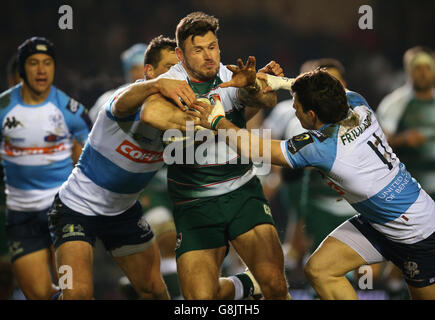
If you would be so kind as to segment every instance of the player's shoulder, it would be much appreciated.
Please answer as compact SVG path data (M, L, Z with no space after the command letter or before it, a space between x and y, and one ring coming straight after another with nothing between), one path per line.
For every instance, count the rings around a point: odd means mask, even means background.
M20 94L21 83L15 86L8 89L0 94L0 111L4 110L11 106L13 103L17 94Z
M188 77L187 71L184 68L181 62L178 62L178 63L172 66L167 72L162 74L157 77L160 78L171 79L180 80L186 80Z
M53 95L51 95L53 100L52 102L60 109L63 111L68 111L73 114L75 114L79 111L83 109L84 109L83 105L79 102L71 97L63 91L54 86L52 86L51 90L53 90Z
M301 151L310 145L310 149L315 148L319 148L323 144L327 143L336 135L337 131L335 126L331 126L325 129L315 130L309 130L302 133L294 136L288 140L288 149L290 153L295 154Z
M346 88L346 92L347 100L349 105L352 109L359 106L366 106L370 108L370 106L365 98L360 94L354 91L348 90Z

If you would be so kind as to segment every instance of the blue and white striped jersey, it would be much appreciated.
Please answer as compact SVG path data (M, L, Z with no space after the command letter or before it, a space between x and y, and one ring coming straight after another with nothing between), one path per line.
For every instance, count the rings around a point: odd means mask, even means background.
M311 130L281 143L281 149L289 165L294 168L307 167L314 167L324 174L325 182L334 189L342 196L378 230L394 241L405 243L413 243L423 240L435 231L435 202L420 186L416 180L412 177L390 147L373 111L362 96L354 92L347 91L348 103L351 107L347 118L336 124L325 125L318 130Z
M37 211L46 209L50 206L58 189L72 171L73 165L71 155L74 138L81 143L85 142L90 129L90 122L84 107L80 104L55 87L51 86L49 95L43 103L36 105L28 105L23 102L20 91L23 85L19 84L0 95L1 146L0 150L5 179L6 199L6 204L9 209L17 211Z
M85 215L101 215L112 216L120 214L131 207L137 200L139 194L159 169L163 167L163 147L160 131L140 121L140 110L135 114L125 118L117 118L113 115L112 106L122 88L115 92L105 105L103 110L98 115L77 166L67 180L60 189L59 196L62 202L72 209Z

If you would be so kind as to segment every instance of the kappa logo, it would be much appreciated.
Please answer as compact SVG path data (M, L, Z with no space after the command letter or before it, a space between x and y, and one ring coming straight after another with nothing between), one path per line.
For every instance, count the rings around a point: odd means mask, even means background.
M116 151L125 157L134 162L143 163L154 163L163 161L163 152L159 152L146 150L139 147L126 140L125 140L117 147Z
M20 126L24 127L22 123L13 116L12 118L7 117L5 123L3 125L3 129L7 128L10 129L14 128L18 126Z

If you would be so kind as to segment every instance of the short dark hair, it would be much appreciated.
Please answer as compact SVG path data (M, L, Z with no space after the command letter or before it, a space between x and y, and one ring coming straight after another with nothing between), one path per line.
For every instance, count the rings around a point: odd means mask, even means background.
M291 87L293 94L297 94L297 97L302 106L304 112L311 110L315 112L320 121L324 123L335 123L345 118L348 112L349 108L344 87L339 80L332 76L324 69L317 68L316 70L304 73L298 76Z
M403 63L405 71L410 72L411 62L415 56L419 53L426 53L432 57L432 59L435 59L434 54L434 53L430 48L423 46L414 46L416 47L409 48L404 54L403 59Z
M192 35L192 41L194 37L199 35L202 36L211 31L216 35L219 28L219 20L213 16L208 15L203 12L193 12L188 15L181 20L177 26L176 31L176 40L178 47L184 50L184 43L187 38Z
M161 55L161 51L165 49L170 50L175 50L176 44L175 40L168 37L164 37L163 35L159 35L159 36L152 39L147 48L145 52L144 61L144 65L149 64L156 68L161 60L162 56Z
M301 66L300 73L303 73L314 70L318 68L333 68L337 70L343 79L345 76L345 69L342 63L339 61L333 58L320 58L322 59L311 60L307 61Z

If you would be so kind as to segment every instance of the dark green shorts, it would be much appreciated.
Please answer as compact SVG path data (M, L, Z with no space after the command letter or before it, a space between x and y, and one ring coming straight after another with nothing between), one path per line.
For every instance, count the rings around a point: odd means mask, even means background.
M258 178L254 177L251 181L235 191L219 196L204 198L192 202L176 205L174 211L174 217L177 233L176 254L177 258L186 252L194 250L199 250L216 248L224 246L229 246L229 241L248 231L257 225L264 224L274 224L269 205L264 195L261 184Z

